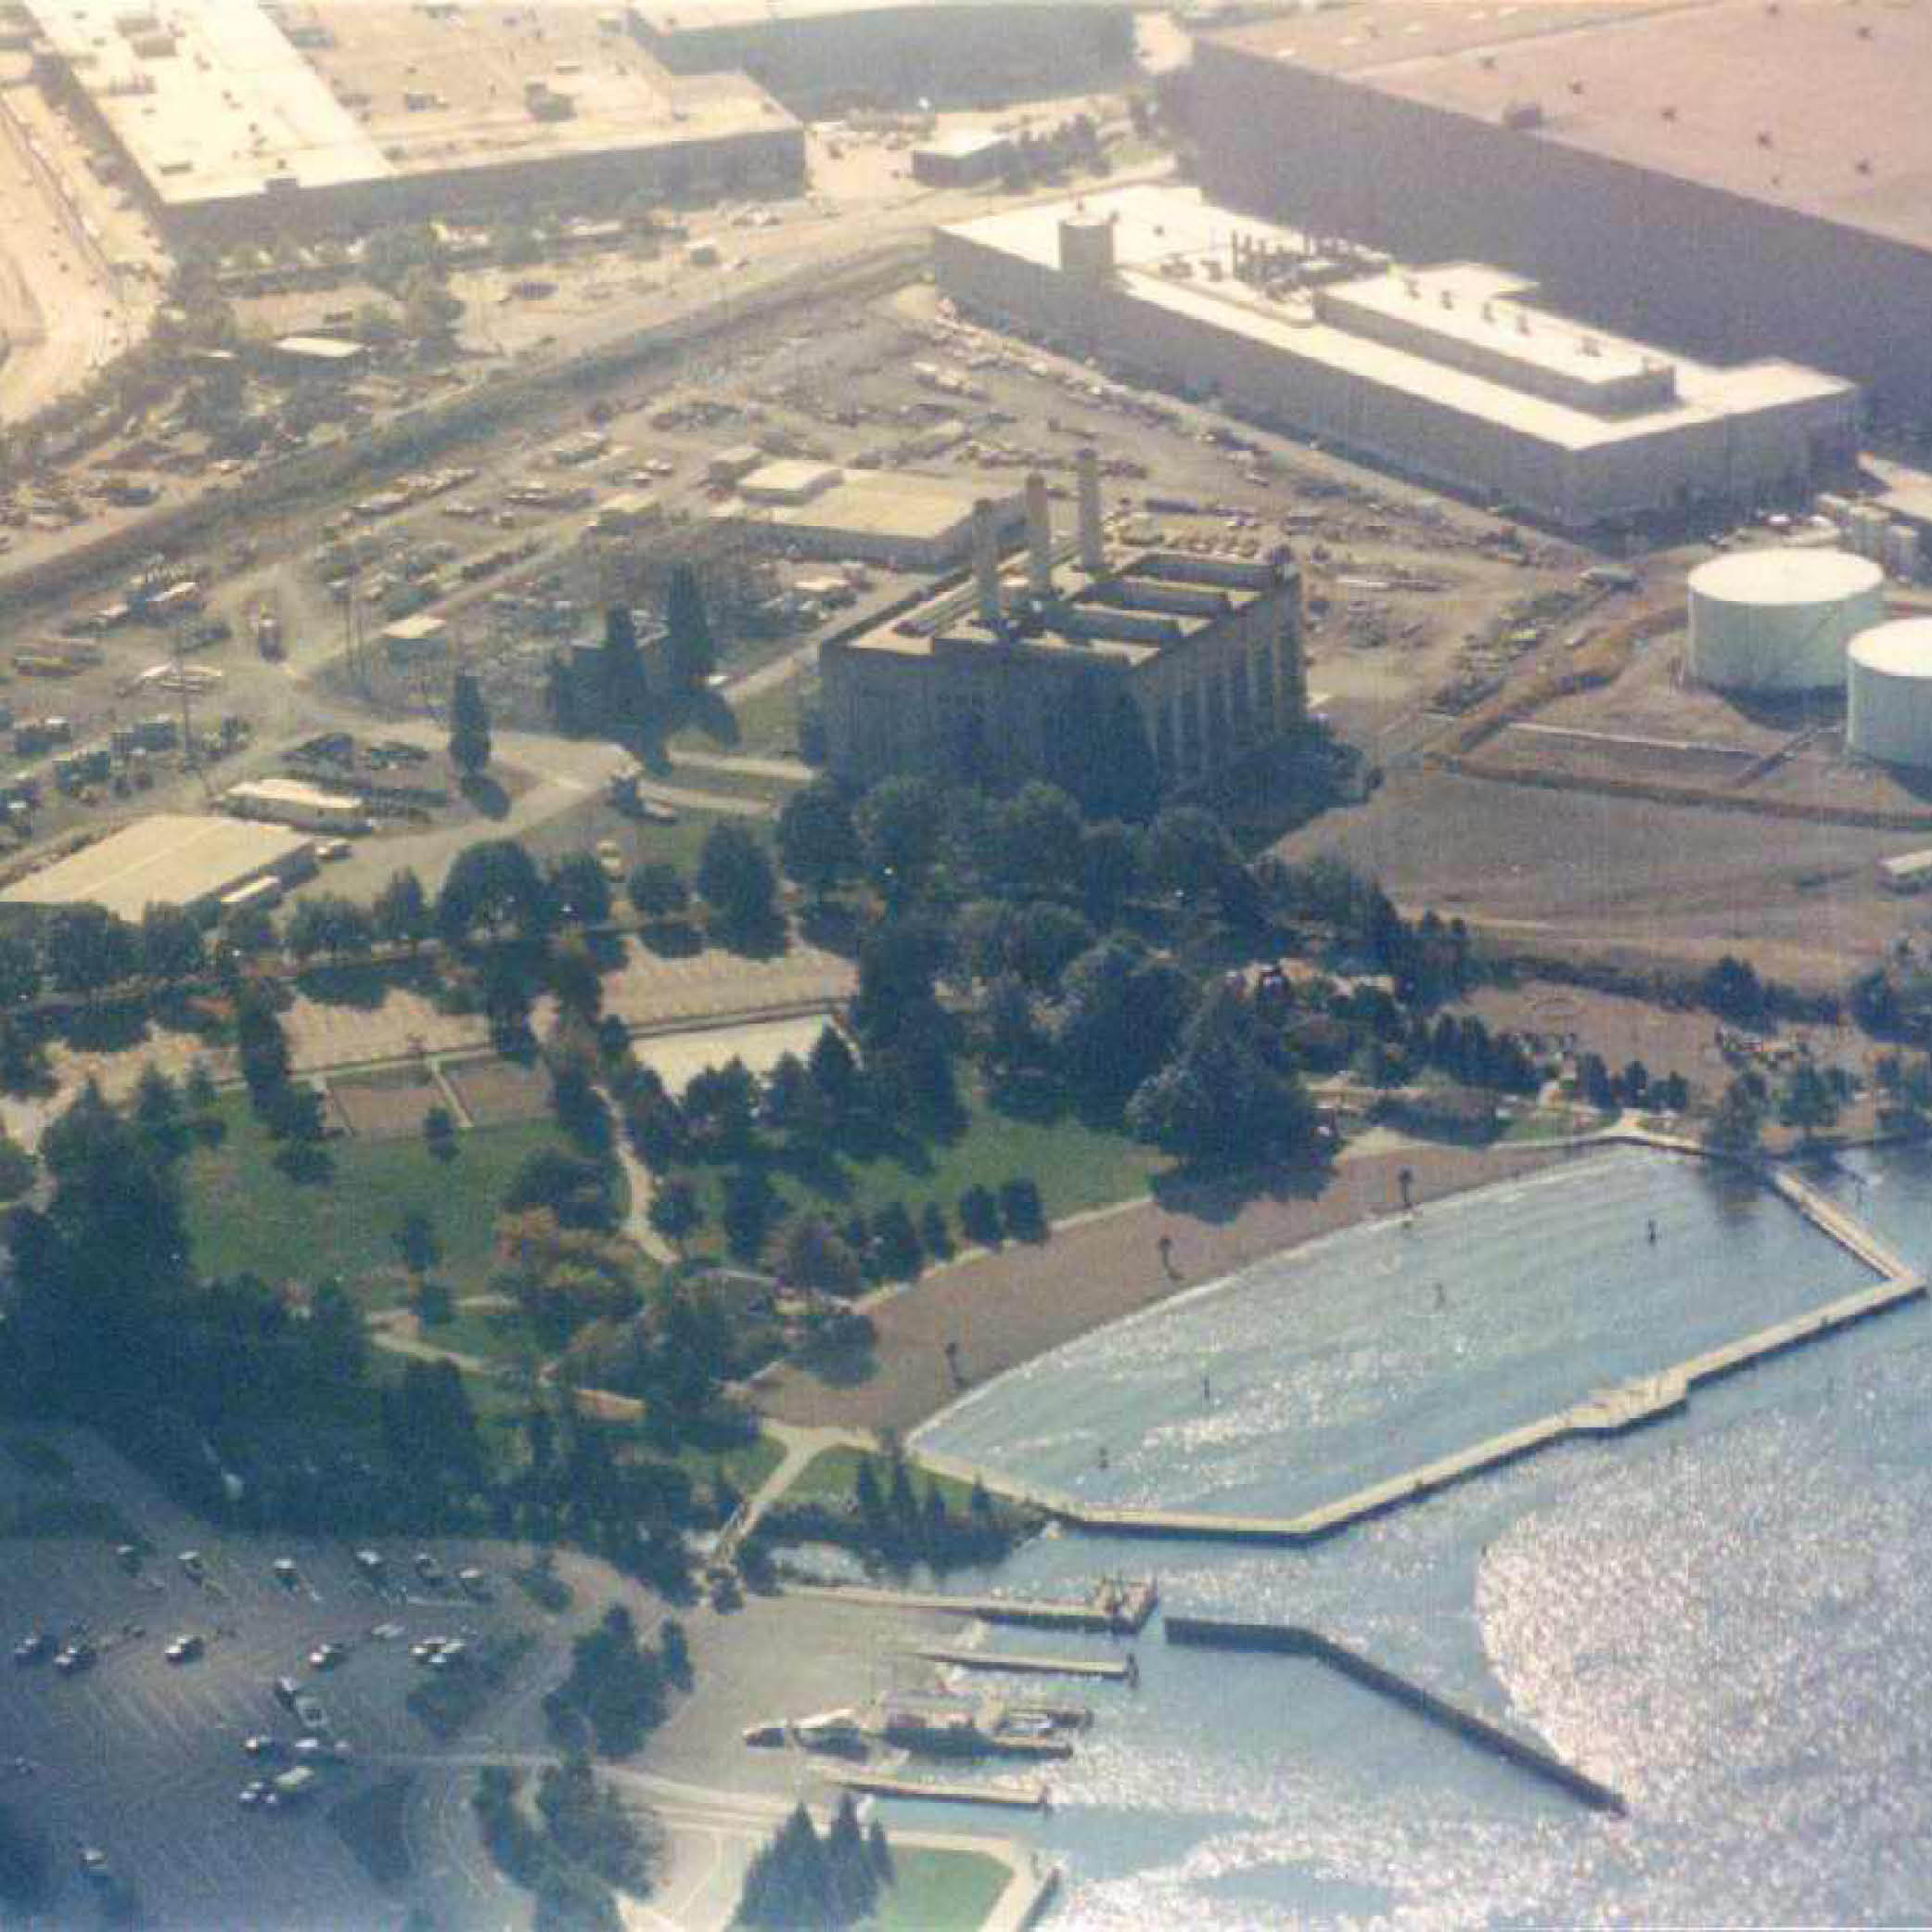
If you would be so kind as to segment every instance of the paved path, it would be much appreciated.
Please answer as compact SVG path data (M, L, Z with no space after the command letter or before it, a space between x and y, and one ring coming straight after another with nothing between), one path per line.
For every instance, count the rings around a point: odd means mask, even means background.
M816 769L796 759L703 752L673 748L670 757L674 767L686 766L801 785L809 784L822 774Z
M679 1259L678 1252L650 1223L649 1211L655 1196L655 1182L648 1168L636 1157L621 1129L615 1137L614 1147L616 1158L625 1175L629 1189L629 1206L621 1232L630 1237L646 1254L665 1266L672 1265Z
M814 1458L825 1450L842 1446L872 1451L877 1447L876 1439L864 1432L835 1427L815 1427L793 1426L761 1417L761 1429L783 1445L784 1457L749 1498L743 1503L737 1515L720 1536L720 1555L726 1555L783 1496Z

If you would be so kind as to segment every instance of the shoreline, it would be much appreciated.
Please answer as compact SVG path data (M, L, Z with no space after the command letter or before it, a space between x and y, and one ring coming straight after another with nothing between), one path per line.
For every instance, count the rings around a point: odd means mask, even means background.
M790 1364L761 1380L754 1392L760 1413L792 1426L910 1432L999 1375L1073 1339L1330 1234L1401 1212L1398 1175L1408 1168L1416 1207L1586 1157L1595 1149L1562 1144L1478 1148L1422 1144L1340 1158L1316 1193L1296 1193L1310 1181L1298 1175L1239 1202L1205 1196L1185 1211L1150 1198L1086 1215L1040 1245L1013 1245L937 1270L901 1290L867 1302L878 1332L872 1372L862 1379L838 1380ZM947 1360L947 1343L955 1343L963 1379L955 1385Z

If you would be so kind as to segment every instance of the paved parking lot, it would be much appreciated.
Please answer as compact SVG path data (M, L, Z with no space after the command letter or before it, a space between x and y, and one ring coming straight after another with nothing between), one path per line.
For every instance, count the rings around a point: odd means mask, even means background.
M101 1649L92 1670L63 1677L48 1663L0 1662L0 1801L47 1834L61 1884L45 1925L89 1924L96 1913L77 1856L82 1845L99 1847L114 1870L131 1877L153 1923L211 1929L378 1926L399 1922L413 1892L385 1893L367 1877L327 1818L335 1803L392 1772L394 1758L430 1769L443 1815L425 1887L488 1898L499 1889L478 1855L466 1808L470 1775L433 1774L436 1760L492 1750L542 1749L540 1697L560 1672L560 1629L553 1624L502 1694L447 1752L403 1706L423 1671L409 1646L428 1635L482 1637L545 1622L505 1574L514 1558L503 1546L429 1545L448 1574L473 1561L492 1573L489 1602L423 1585L412 1572L416 1545L384 1542L390 1582L379 1592L358 1570L351 1548L211 1535L87 1437L49 1433L74 1465L73 1490L111 1501L156 1547L136 1576L125 1572L106 1542L52 1538L0 1543L0 1631L8 1649L32 1630L67 1635L84 1622ZM270 1812L239 1804L244 1784L287 1767L249 1758L242 1738L262 1733L291 1742L306 1728L275 1698L273 1681L285 1674L311 1688L353 1758L324 1772L325 1789L299 1808ZM172 1665L162 1650L179 1633L198 1634L207 1647L198 1660ZM347 1661L325 1672L307 1667L307 1653L324 1640L347 1646ZM0 1492L37 1482L0 1458ZM285 1588L270 1567L284 1554L297 1561L301 1580ZM197 1583L177 1561L183 1549L201 1551L206 1580Z

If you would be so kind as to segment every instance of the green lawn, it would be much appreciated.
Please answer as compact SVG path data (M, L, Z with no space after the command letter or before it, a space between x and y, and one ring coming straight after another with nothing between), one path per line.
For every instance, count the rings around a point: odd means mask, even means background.
M1000 1861L979 1853L916 1848L893 1850L895 1878L866 1926L875 1932L975 1932L985 1922L1010 1881L1009 1868Z
M324 1144L327 1175L318 1180L293 1180L275 1164L276 1148L241 1094L224 1095L219 1113L227 1132L219 1145L198 1147L186 1163L187 1220L197 1267L211 1276L249 1271L274 1284L294 1275L310 1283L333 1273L365 1304L382 1305L404 1299L406 1286L392 1240L407 1210L418 1207L429 1215L444 1252L433 1273L461 1295L482 1290L491 1269L496 1209L521 1160L536 1147L561 1144L557 1131L546 1121L490 1126L458 1134L454 1160L439 1160L418 1137L376 1143L342 1137Z
M545 1353L530 1329L519 1308L457 1309L448 1322L422 1324L420 1332L425 1343L497 1363L515 1364L527 1359L538 1360ZM442 1270L439 1268L434 1278L442 1279Z
M631 864L666 861L675 866L689 884L695 875L705 837L713 825L723 821L738 825L761 841L770 841L772 820L718 813L679 807L679 822L669 826L643 821L636 824L634 840L625 843ZM728 790L728 785L710 786L712 774L687 768L663 781L682 788Z
M860 1463L870 1461L883 1493L889 1485L889 1465L884 1456L842 1445L823 1450L812 1459L784 1493L786 1503L840 1504L852 1500ZM926 1471L915 1453L906 1458L915 1477L915 1488L921 1498L928 1486L937 1486L951 1510L963 1511L968 1506L972 1485L951 1476Z
M809 1207L838 1222L857 1209L869 1215L891 1200L902 1200L915 1219L928 1201L940 1202L956 1243L960 1195L977 1184L996 1192L1007 1179L1029 1177L1038 1185L1049 1221L1144 1195L1152 1177L1169 1166L1166 1157L1115 1132L1089 1127L1069 1112L1052 1121L1026 1120L1000 1112L980 1096L968 1096L964 1131L951 1142L909 1143L861 1154L829 1145L815 1150L820 1158L806 1166L778 1151L765 1163L768 1175L787 1212ZM709 1245L718 1242L725 1171L721 1166L695 1171L709 1222L699 1239Z
M761 1432L747 1442L715 1449L694 1444L680 1444L669 1458L684 1468L697 1485L707 1486L720 1471L740 1494L749 1497L784 1459L784 1448L773 1438Z

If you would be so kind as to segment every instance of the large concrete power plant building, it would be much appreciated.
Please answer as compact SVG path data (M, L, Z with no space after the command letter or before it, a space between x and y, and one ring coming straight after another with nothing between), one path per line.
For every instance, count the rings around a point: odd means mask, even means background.
M1844 689L1847 681L1847 648L1853 637L1883 621L1884 573L1876 562L1841 551L1793 548L1740 551L1709 560L1693 571L1688 581L1689 673L1699 682L1725 691L1768 695Z
M1749 504L1808 484L1855 451L1859 397L1849 383L1778 359L1718 368L1558 316L1518 275L1464 261L1412 269L1354 244L1230 214L1192 189L1146 185L991 214L938 232L934 258L939 287L966 312L1058 342L1155 382L1217 396L1230 406L1424 478L1576 529L1709 500Z
M1503 8L1397 0L1272 19L1200 38L1186 96L1205 186L1228 204L1409 255L1470 254L1535 277L1554 302L1711 359L1781 354L1846 376L1909 416L1932 416L1932 334L1915 320L1932 312L1932 121L1925 103L1932 64L1932 9L1820 0L1714 0L1668 6L1528 4Z
M574 5L518 11L451 0L417 6L392 0L320 0L274 8L259 0L170 0L163 8L115 0L24 0L35 30L40 70L112 146L162 229L177 240L252 241L268 233L351 233L405 219L624 205L639 198L793 186L803 178L803 131L790 115L745 75L672 76L624 32L622 16Z
M1090 450L1081 463L1079 536L1068 556L1051 530L1047 485L1036 474L1027 483L1025 578L1009 583L1001 573L992 505L981 510L971 581L871 630L822 647L820 667L830 765L839 776L862 784L896 772L996 786L1043 777L1102 809L1117 808L1119 790L1144 777L1150 790L1184 791L1210 780L1305 720L1300 577L1289 561L1243 562L1153 548L1110 550L1104 533L1096 465Z

